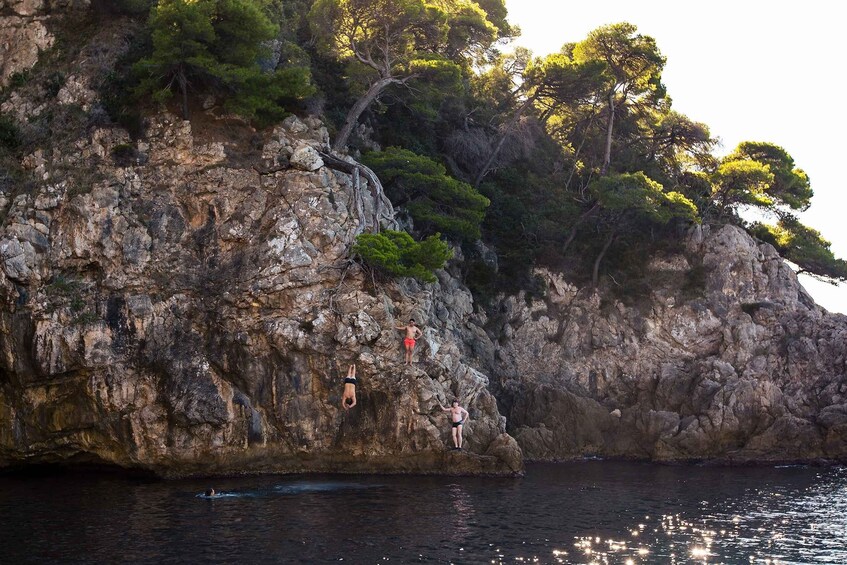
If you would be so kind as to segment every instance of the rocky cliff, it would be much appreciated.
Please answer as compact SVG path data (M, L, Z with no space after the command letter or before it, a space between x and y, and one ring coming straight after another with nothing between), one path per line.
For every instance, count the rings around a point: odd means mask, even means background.
M63 462L109 463L168 475L287 471L520 473L523 456L532 459L567 459L591 455L664 460L776 461L847 460L846 319L817 308L770 245L760 245L735 227L693 229L684 253L655 259L649 266L652 294L624 303L590 288L574 288L563 274L539 270L549 289L543 301L501 295L488 310L476 306L460 278L461 256L431 285L377 281L349 258L354 236L390 214L356 176L327 166L319 152L328 151L326 131L318 120L290 118L272 131L256 132L240 121L212 111L197 113L191 123L163 113L150 119L137 141L105 119L95 87L127 44L125 25L89 26L90 40L65 54L67 67L58 80L23 81L6 92L0 110L22 128L41 128L43 144L20 155L17 174L0 174L0 466ZM0 1L3 84L32 65L55 42L54 23L86 8L87 2ZM449 428L437 405L455 396L470 410L465 454L447 452ZM397 322L416 317L426 329L414 368L403 367ZM354 361L359 367L358 407L346 413L340 406L343 370Z
M3 222L0 237L0 466L65 461L115 464L169 475L286 471L360 471L520 474L521 452L508 434L485 376L464 362L460 337L473 310L470 294L446 271L434 285L381 283L348 258L355 235L373 227L378 205L363 181L325 166L317 151L328 149L326 131L317 120L291 118L275 130L259 134L237 119L206 113L191 123L166 114L150 119L139 142L103 118L95 87L126 45L123 24L89 27L91 38L75 50L52 93L38 80L21 81L6 96L1 110L22 128L50 128L39 147L22 155L19 172L0 183ZM18 24L11 57L3 69L4 80L33 66L49 23L65 24L81 6L7 1L0 14ZM437 405L458 397L470 412L465 453L450 453L449 423ZM423 322L426 332L413 367L404 367L400 334L393 327L412 316ZM348 412L341 408L342 377L349 362L359 366L358 405Z
M471 297L447 272L432 286L381 284L348 259L350 245L361 228L351 176L325 168L315 148L326 148L326 132L317 121L286 120L253 155L239 154L224 141L198 142L189 123L167 115L151 121L142 143L134 144L117 128L93 128L62 156L37 152L24 161L42 180L31 193L18 195L10 206L0 240L2 311L0 415L0 460L7 464L23 461L92 460L150 469L166 474L308 470L512 473L521 471L521 454L506 430L485 376L464 363L455 337L471 313ZM447 454L449 426L437 403L460 397L473 416L466 429L469 454ZM417 366L404 368L397 324L411 316L424 321L426 331ZM53 177L58 158L70 170L97 162L97 176L88 191ZM340 408L341 378L349 362L359 367L358 406L347 413Z
M572 287L560 274L541 271L548 284L547 300L527 302L520 297L507 297L486 323L490 343L477 345L483 369L491 374L503 411L527 458L547 460L587 456L647 458L664 461L710 461L743 462L832 460L847 461L847 316L830 314L818 307L798 282L796 275L769 244L758 244L737 226L695 228L690 234L684 254L654 259L648 268L653 285L652 295L630 306L589 289Z

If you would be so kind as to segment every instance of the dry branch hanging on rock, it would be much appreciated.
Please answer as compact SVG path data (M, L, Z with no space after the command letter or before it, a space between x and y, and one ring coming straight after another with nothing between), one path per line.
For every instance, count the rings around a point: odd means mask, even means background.
M393 205L384 192L383 186L376 174L369 168L361 163L349 162L330 154L319 152L325 165L331 169L353 175L353 185L356 201L356 211L363 223L357 231L357 235L366 229L378 233L384 222L384 227L391 229L398 229L399 225L395 219ZM369 185L374 204L373 215L369 218L365 216L360 176L364 176Z

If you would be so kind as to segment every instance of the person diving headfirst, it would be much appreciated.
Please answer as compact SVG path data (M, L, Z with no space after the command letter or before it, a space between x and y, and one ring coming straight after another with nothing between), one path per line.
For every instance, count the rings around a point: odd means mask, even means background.
M348 368L347 376L344 379L344 389L341 402L342 406L345 410L348 410L356 405L356 387L357 381L355 364L351 364Z

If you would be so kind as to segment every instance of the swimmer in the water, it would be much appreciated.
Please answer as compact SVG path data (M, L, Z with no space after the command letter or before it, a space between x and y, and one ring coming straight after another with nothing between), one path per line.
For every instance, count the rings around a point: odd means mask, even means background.
M454 449L460 450L462 447L462 431L464 423L469 419L469 413L463 408L459 404L458 400L453 400L450 408L446 408L439 403L440 408L444 411L451 413L452 425L452 437L454 444Z
M217 496L217 495L216 491L212 488L210 488L205 491L205 496L210 497L212 497Z
M357 381L355 364L351 364L348 368L347 376L344 379L344 389L341 402L344 409L348 410L356 405L356 387Z

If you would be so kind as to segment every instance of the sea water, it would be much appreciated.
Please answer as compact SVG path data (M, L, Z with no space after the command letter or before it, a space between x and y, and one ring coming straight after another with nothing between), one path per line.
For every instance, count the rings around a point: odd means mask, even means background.
M706 467L594 461L574 463L528 465L524 478L409 476L274 476L205 480L163 481L80 473L31 477L0 477L0 563L15 563L409 563L847 563L847 469L836 467ZM202 493L212 487L220 494L209 498Z

